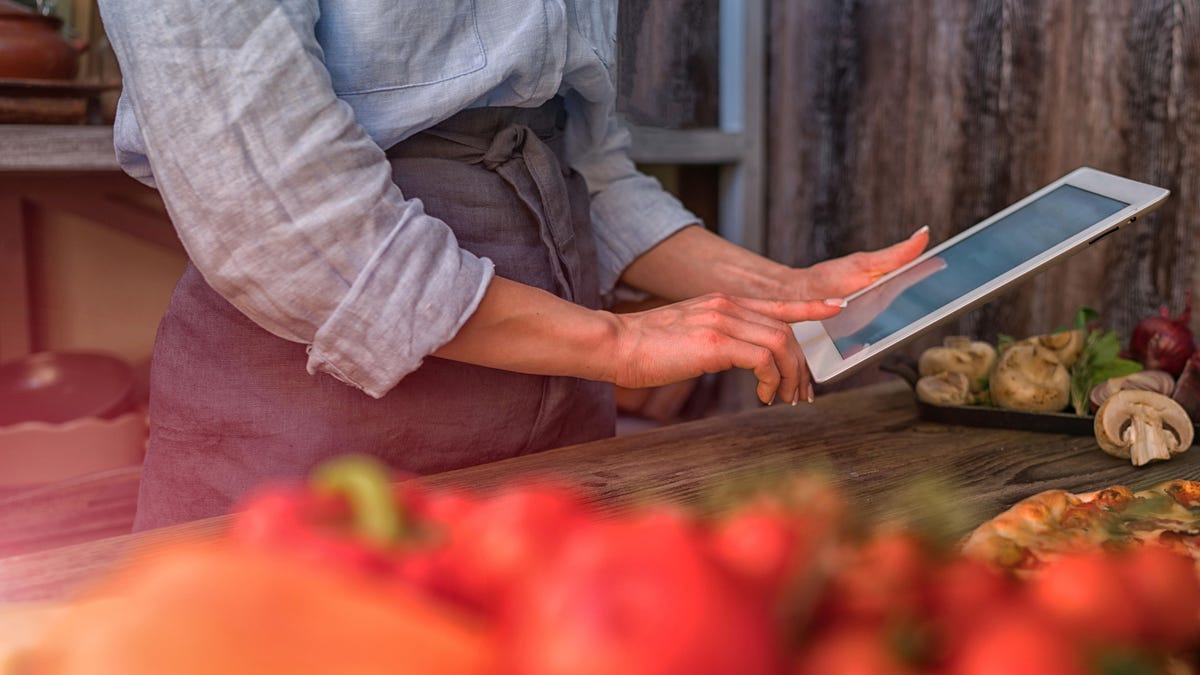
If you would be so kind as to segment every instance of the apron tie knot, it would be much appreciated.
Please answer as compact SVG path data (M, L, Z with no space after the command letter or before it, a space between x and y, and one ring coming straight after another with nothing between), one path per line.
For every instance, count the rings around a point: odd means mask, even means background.
M507 162L519 151L523 149L528 128L522 125L513 124L506 127L496 133L487 149L481 157L481 164L490 171L496 171L499 166Z

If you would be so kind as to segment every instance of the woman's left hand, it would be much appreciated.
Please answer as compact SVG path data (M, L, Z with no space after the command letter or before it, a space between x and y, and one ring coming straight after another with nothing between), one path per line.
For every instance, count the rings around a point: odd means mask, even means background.
M788 285L794 290L790 297L818 299L847 297L919 256L929 242L929 227L923 227L907 239L882 249L855 253L821 262L806 268L798 268L790 271Z

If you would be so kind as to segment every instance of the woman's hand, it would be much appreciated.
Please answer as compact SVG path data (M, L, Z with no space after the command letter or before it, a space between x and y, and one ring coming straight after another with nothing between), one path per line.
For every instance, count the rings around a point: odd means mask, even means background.
M790 270L786 284L794 289L795 297L807 298L846 297L918 257L929 243L929 227L923 227L907 239L885 248L866 252L859 252L814 264L809 267Z
M635 260L620 278L625 283L667 300L678 301L717 291L740 297L771 299L806 299L843 298L918 257L929 242L928 228L922 228L905 240L877 251L861 252L818 263L806 268L793 268L776 262L738 246L700 227L693 226L682 229Z
M777 396L790 404L811 396L807 367L788 323L803 320L820 320L836 315L843 307L843 300L787 301L762 300L712 294L636 313L618 314L578 306L539 289L495 276L478 308L453 339L434 353L438 357L518 372L546 375L563 375L610 382L629 388L661 385L732 368L752 369L758 380L757 397L769 403Z
M582 308L538 289L495 277L479 306L453 339L434 353L439 357L524 373L569 376L608 381L631 388L662 385L733 368L751 369L758 380L757 395L762 402L812 400L813 392L804 356L788 324L798 321L828 319L844 307L842 298L917 257L929 241L924 228L907 240L878 251L858 253L797 270L758 256L698 227L688 227L669 238L630 265L623 280L675 303L636 313L616 314Z
M635 388L662 385L701 375L736 368L750 369L758 380L757 397L766 404L777 398L793 404L812 396L806 362L789 324L796 321L825 319L834 316L845 303L839 299L808 301L780 301L743 298L715 293L641 312L614 315L618 325L610 379L620 386Z

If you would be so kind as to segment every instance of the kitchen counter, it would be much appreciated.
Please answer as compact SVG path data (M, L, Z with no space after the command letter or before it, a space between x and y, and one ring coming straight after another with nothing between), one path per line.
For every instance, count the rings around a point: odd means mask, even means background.
M919 420L910 389L898 381L822 396L812 405L779 405L730 416L716 417L436 475L423 479L434 486L483 488L534 475L555 475L594 491L608 510L626 509L648 499L668 499L705 508L716 484L757 480L786 471L825 470L843 491L875 517L923 517L927 512L907 489L926 478L946 478L957 487L952 505L968 528L1029 495L1054 487L1083 492L1118 483L1139 489L1170 478L1200 479L1200 451L1181 455L1170 461L1139 468L1100 452L1091 437L943 425ZM150 532L115 537L0 560L0 602L53 600L67 597L83 583L113 568L128 553L150 550L181 539L218 537L227 520L216 518Z

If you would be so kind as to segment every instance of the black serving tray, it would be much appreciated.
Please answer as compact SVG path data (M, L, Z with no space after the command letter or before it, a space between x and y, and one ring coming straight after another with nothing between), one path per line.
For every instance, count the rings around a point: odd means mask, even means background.
M919 377L915 359L902 355L888 356L879 369L900 376L914 389L914 400L920 418L927 421L949 424L982 427L1016 429L1038 432L1094 436L1094 416L1063 413L1037 413L1014 411L986 405L966 406L947 406L928 404L915 398L915 386ZM1196 439L1200 442L1200 426L1196 424Z

